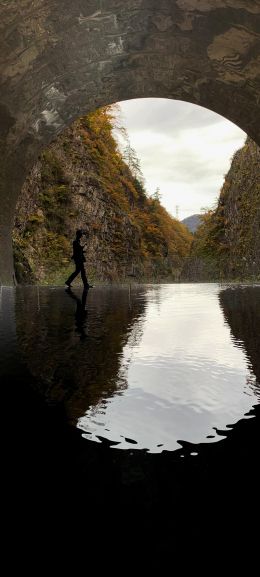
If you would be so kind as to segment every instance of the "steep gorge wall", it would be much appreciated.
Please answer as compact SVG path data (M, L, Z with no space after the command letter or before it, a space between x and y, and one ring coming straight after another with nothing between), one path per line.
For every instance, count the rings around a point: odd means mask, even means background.
M230 170L226 178L220 197L216 216L224 219L224 228L223 243L226 248L226 252L223 259L223 271L226 276L233 277L243 277L260 275L260 149L252 140L248 139L244 147L237 152L233 159Z
M253 141L248 138L244 146L236 152L233 158L230 169L225 178L216 209L204 215L202 224L195 234L189 261L186 265L183 277L187 280L255 280L260 279L260 149Z
M86 255L89 280L117 282L127 279L129 274L140 280L178 279L185 259L189 252L191 236L183 225L168 215L158 201L147 198L143 185L131 172L123 160L112 134L112 122L109 110L103 109L78 120L43 152L27 178L17 204L13 237L16 276L18 282L27 283L60 284L73 269L71 258L71 244L77 228L87 228L90 234Z

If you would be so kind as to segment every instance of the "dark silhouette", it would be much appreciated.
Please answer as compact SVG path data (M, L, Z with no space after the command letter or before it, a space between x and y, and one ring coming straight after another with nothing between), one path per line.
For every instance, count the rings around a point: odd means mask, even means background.
M67 290L67 294L74 300L75 300L77 304L75 314L75 318L76 330L80 335L81 340L86 339L87 335L85 331L86 327L86 321L88 313L86 309L86 304L88 292L88 288L84 288L83 290L81 299L72 291L70 287Z
M76 237L73 243L73 253L72 258L74 261L76 266L75 270L65 282L68 287L71 287L71 284L78 274L81 273L81 277L84 285L84 288L89 289L87 288L92 288L92 285L89 285L84 265L86 261L84 253L84 249L86 245L82 246L80 241L84 233L87 238L88 234L80 229L76 231Z

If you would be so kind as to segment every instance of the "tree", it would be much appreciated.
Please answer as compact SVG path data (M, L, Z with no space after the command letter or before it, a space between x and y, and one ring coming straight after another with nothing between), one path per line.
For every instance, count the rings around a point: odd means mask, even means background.
M140 161L135 150L131 147L130 141L128 135L126 139L127 143L125 148L123 152L123 158L130 170L133 177L138 180L143 184L144 184L144 179L141 168Z
M161 199L161 196L160 189L158 186L155 191L151 196L152 199L157 202L160 203Z

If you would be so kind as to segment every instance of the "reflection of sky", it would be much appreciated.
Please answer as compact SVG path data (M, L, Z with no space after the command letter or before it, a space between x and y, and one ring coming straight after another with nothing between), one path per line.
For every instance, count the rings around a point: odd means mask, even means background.
M124 437L133 438L138 444L134 447L148 448L154 451L165 449L172 450L178 447L177 440L181 440L198 443L207 441L207 435L215 435L214 427L225 430L227 424L233 424L249 411L256 400L254 385L255 379L249 374L248 361L241 344L232 340L229 327L225 324L218 300L218 285L163 285L147 290L148 304L139 339L129 339L122 355L120 374L128 382L128 389L90 409L79 423L80 428L95 435L100 435L122 443L120 447L131 446L124 441ZM157 444L164 444L158 449Z

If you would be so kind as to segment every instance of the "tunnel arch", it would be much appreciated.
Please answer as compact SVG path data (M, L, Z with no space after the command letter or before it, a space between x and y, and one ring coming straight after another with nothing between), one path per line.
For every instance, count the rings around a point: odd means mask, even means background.
M113 102L143 97L156 97L176 99L194 103L214 111L235 123L260 145L260 71L259 48L260 8L258 0L162 0L158 8L158 0L76 0L72 3L68 0L37 0L33 3L26 0L11 0L0 8L2 26L0 120L1 132L0 215L0 284L11 284L13 275L11 232L16 200L27 173L35 161L41 149L79 116L99 107Z

